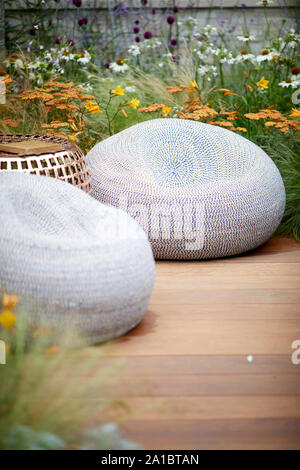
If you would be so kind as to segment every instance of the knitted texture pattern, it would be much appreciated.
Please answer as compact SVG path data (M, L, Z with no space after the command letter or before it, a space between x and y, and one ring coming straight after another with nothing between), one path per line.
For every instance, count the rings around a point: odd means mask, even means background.
M139 225L122 210L102 205L90 196L79 189L67 183L48 177L20 173L0 172L0 283L4 291L19 295L22 301L28 308L28 314L34 317L43 315L49 323L62 326L67 328L71 323L93 342L103 341L120 335L134 327L141 319L147 307L154 282L154 261L150 245L145 234Z
M285 208L285 190L279 171L273 162L263 150L245 138L219 127L194 121L175 119L156 119L137 124L95 145L86 157L92 175L92 195L102 203L123 208L140 223L150 240L155 258L165 259L201 259L228 256L241 253L259 246L271 236L279 224Z

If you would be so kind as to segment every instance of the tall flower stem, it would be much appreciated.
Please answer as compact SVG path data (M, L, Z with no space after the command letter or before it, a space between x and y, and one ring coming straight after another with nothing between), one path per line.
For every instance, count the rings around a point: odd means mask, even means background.
M223 67L221 62L219 62L220 80L221 78L221 86L224 87L224 78Z

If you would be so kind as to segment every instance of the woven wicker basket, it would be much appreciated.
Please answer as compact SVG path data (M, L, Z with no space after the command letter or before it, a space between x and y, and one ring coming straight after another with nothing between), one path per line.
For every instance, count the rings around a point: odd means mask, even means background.
M53 177L70 183L90 194L91 184L90 173L82 151L79 147L67 139L53 136L43 135L37 135L8 134L4 135L0 135L0 144L5 144L15 142L19 142L27 140L44 142L50 145L55 144L62 148L56 152L43 150L43 153L36 154L25 154L21 152L17 154L8 152L3 150L0 151L0 171L15 171L43 175Z

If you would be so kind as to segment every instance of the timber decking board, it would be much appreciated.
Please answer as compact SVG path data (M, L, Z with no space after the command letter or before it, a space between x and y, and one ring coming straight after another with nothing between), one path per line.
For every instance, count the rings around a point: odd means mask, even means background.
M89 398L95 406L104 396L115 397L122 401L121 409L107 408L106 419L113 419L118 413L128 437L138 442L147 449L300 449L300 367L291 363L292 341L300 339L300 245L288 238L274 238L263 246L243 256L211 261L188 262L160 261L156 263L156 282L147 313L139 326L128 334L108 344L105 355L99 363L103 367L115 366L108 381L101 391ZM92 417L95 422L102 417L102 411ZM247 360L248 354L253 356L252 363Z

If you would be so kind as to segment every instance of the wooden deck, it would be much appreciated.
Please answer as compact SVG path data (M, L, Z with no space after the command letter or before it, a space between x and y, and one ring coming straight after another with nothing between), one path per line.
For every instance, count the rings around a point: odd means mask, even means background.
M156 283L148 311L140 325L132 332L110 344L105 362L109 363L119 357L127 359L119 368L116 382L107 385L104 393L121 399L124 406L122 427L130 438L141 443L147 449L290 449L300 448L300 366L291 363L292 342L300 339L300 245L286 238L275 238L260 248L244 256L220 260L193 262L157 262Z

